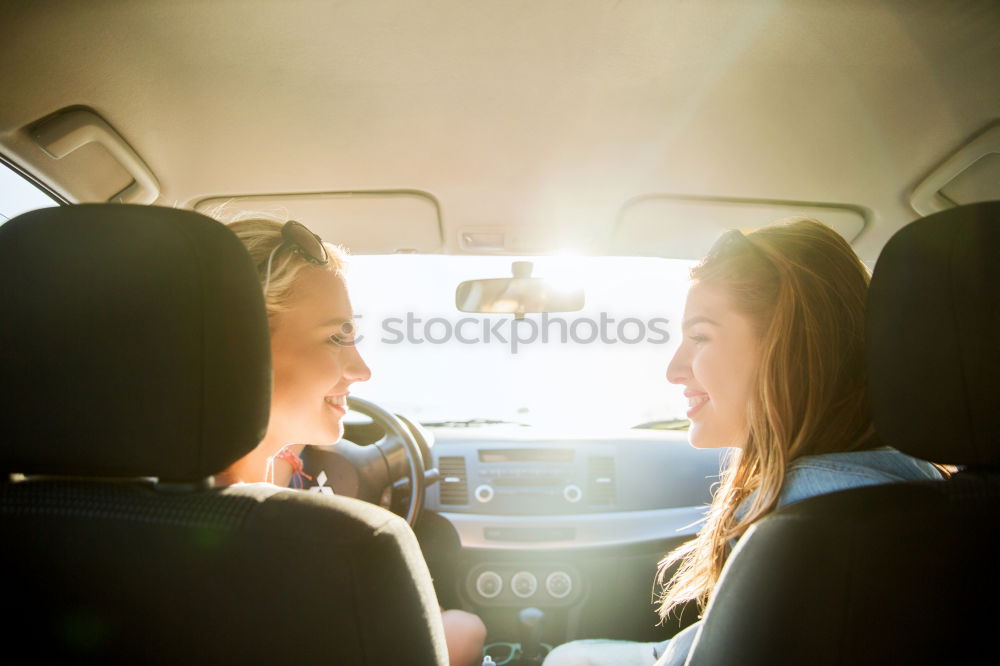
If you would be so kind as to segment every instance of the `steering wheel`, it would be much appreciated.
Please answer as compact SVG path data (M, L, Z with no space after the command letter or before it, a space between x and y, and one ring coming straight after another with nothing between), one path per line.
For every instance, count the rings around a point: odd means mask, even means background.
M336 493L379 504L386 488L391 485L394 493L408 491L409 497L405 517L411 527L415 524L422 509L427 485L436 481L439 475L436 469L426 470L423 450L430 451L427 436L420 426L409 420L395 415L372 402L349 395L347 402L348 409L371 418L374 425L384 434L378 441L367 445L359 445L344 439L330 446L305 446L302 453L304 469L316 480L321 473L325 474L331 489ZM322 488L324 484L318 483L310 489Z

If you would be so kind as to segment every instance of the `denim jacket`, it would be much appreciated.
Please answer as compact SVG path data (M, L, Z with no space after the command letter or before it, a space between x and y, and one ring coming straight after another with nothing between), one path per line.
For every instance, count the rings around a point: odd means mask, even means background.
M784 486L778 500L778 506L784 506L814 496L852 488L886 483L940 479L941 475L937 468L930 463L913 457L888 447L883 447L875 449L860 451L831 453L798 458L788 466Z
M814 496L853 488L897 482L941 479L940 471L931 463L913 457L889 447L868 450L832 453L800 457L789 464L776 509ZM752 493L736 511L737 518L742 517L749 508L756 493Z
M778 508L811 497L841 490L887 483L941 479L941 473L930 463L913 457L886 446L871 450L833 453L802 457L795 460L787 467L785 480L778 501ZM700 621L682 630L675 637L656 646L653 651L658 658L655 666L671 666L683 664L694 640ZM745 515L753 494L736 511L737 516Z

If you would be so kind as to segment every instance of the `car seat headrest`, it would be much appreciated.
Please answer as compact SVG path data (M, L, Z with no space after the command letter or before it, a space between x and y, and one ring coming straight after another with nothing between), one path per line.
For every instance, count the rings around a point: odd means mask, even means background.
M1000 202L986 202L953 208L914 222L895 233L883 250L875 267L867 304L867 352L875 427L886 442L900 450L931 461L972 466L987 466L1000 464Z
M172 482L196 482L218 472L257 446L266 429L270 399L270 354L268 324L256 270L239 239L224 225L192 211L134 205L84 204L36 210L19 216L0 227L0 310L5 315L0 331L0 400L4 415L0 462L3 473L120 477L149 476Z

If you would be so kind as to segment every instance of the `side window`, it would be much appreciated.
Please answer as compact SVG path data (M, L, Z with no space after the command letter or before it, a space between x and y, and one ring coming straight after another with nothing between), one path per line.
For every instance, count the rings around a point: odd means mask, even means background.
M40 189L33 183L0 160L0 225L21 213L39 208L59 205L58 201Z

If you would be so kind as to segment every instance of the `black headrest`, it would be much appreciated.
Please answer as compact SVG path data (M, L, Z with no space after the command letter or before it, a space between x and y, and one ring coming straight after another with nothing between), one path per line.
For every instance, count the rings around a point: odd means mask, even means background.
M0 227L0 403L3 415L0 439L0 472L85 476L154 476L167 481L196 481L221 470L256 446L266 429L270 397L270 355L268 326L260 287L252 261L237 237L221 223L190 211L134 205L87 204L44 209L23 214Z
M887 443L912 455L932 461L973 466L1000 464L1000 202L988 202L952 208L909 224L894 235L883 250L876 265L869 294L867 312L867 352L876 429Z

